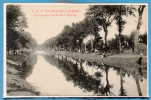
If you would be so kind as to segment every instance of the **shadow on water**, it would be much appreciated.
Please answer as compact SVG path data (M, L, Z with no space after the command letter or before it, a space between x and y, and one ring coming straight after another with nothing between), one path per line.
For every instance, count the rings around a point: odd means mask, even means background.
M138 96L147 95L146 92L146 77L141 73L140 72L140 68L139 68L132 72L128 72L128 71L122 68L113 67L106 65L100 65L94 62L91 62L78 59L70 58L70 57L55 55L57 56L44 55L44 57L46 60L46 61L55 66L60 70L61 70L66 78L67 81L72 81L74 85L79 87L82 90L86 92L92 92L96 95L101 96Z

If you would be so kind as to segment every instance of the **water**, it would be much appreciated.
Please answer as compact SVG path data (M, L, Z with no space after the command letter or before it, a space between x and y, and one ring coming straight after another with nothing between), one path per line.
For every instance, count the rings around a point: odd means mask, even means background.
M26 79L30 84L34 86L36 90L38 90L41 94L39 95L46 96L139 96L138 91L138 85L140 89L139 92L141 92L143 96L147 96L147 82L145 77L137 72L127 72L126 70L118 68L114 68L109 66L100 65L96 63L77 59L70 58L65 56L54 56L48 55L42 52L43 53L37 53L37 62L34 67L31 75Z
M67 82L63 74L60 70L55 67L57 66L52 65L47 62L46 61L43 56L39 55L37 57L38 60L35 66L34 67L32 74L27 78L27 81L31 84L39 91L40 91L42 96L56 96L73 95L73 96L80 95L91 95L94 93L84 93L80 88L73 86L75 85L71 82Z

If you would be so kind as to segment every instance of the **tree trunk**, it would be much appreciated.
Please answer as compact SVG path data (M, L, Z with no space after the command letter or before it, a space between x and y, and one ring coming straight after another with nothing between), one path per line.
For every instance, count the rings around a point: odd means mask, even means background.
M107 47L107 42L108 30L106 30L105 33L105 47Z
M97 37L97 35L94 35L93 45L94 51L96 50L96 46L98 42Z
M86 54L86 43L84 43L85 52Z
M140 5L140 7L138 9L139 18L138 19L137 30L140 30L140 28L142 24L142 17L145 6L146 5Z
M137 33L136 32L134 43L135 49L134 53L135 51L137 54L138 49L137 46L138 48L139 38L140 30L142 23L142 17L145 6L146 5L140 5L138 9L138 16L139 14L138 19L137 29L136 31Z
M120 5L118 20L118 25L119 37L119 52L120 54L122 50L121 45L121 33L123 29L122 28L122 20L123 22L122 17L122 16L121 12L122 14L121 7Z
M92 53L94 49L93 46L93 40L91 38L91 49Z
M105 49L107 46L107 41L108 31L107 26L103 26L105 34L104 37L105 45Z
M118 38L119 46L119 52L120 54L122 50L121 45L121 36L119 32L119 40Z

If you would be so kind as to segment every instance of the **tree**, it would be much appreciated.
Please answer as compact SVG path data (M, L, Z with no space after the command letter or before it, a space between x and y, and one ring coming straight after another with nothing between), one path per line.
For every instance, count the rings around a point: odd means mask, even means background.
M17 47L16 41L20 36L20 31L21 33L26 26L27 28L27 25L24 14L22 13L19 6L13 5L7 5L6 8L6 25L7 29L6 27L7 42L7 50L12 49L17 49L14 47Z
M117 26L118 25L119 39L119 52L120 54L122 50L121 45L121 35L124 28L125 23L126 25L126 20L123 19L123 16L127 16L126 17L130 15L131 15L135 16L134 15L135 8L130 6L124 5L117 5L115 6L111 9L115 9L113 10L114 12L113 11L115 18Z
M96 47L95 48L97 41L95 41L99 35L98 33L99 29L97 23L95 19L88 17L87 16L84 20L84 28L83 26L84 30L83 31L86 35L83 39L87 37L88 36L92 37L91 38L90 41L91 47L91 51L95 51L94 50ZM93 38L94 36L94 40Z
M140 5L137 10L138 14L138 21L137 25L135 38L134 42L134 46L137 47L138 43L138 39L139 41L138 37L139 39L140 30L142 23L142 17L145 7L145 5ZM135 51L136 51L136 50L135 49Z
M24 13L20 10L20 6L16 5L7 5L6 8L6 18L7 20L6 21L7 31L21 31L25 28L27 27L26 17L25 17Z
M108 28L111 24L113 22L114 18L112 17L114 13L112 12L114 12L111 6L109 5L93 5L95 6L90 6L87 13L87 16L94 17L100 26L101 25L103 27L105 34L105 38L104 36L105 40L105 45L107 48L107 40L108 32Z
M98 38L98 32L99 30L97 26L96 20L89 18L86 17L85 19L77 23L72 23L72 25L71 26L67 25L64 28L61 33L57 36L55 40L56 42L56 46L61 47L59 48L64 48L66 50L73 50L77 49L81 51L83 48L84 50L83 44L82 46L83 42L83 39L89 35L92 35L97 38L95 40L99 39ZM93 51L97 42L98 41L93 41L92 43L91 41L92 47L91 51L92 50ZM52 39L48 40L51 41L51 40ZM51 43L50 45L52 45Z
M120 37L122 32L124 28L124 26L126 23L126 22L123 18L123 16L134 15L134 8L129 6L123 5L94 5L96 6L91 6L88 11L87 14L88 15L92 17L95 17L99 24L100 25L103 27L105 34L105 44L107 47L107 40L108 32L108 28L112 23L115 19L117 26L118 24L119 38L119 52L121 52L121 44L120 40L121 41Z
M121 45L121 34L123 30L124 26L126 23L123 19L122 17L124 14L125 16L127 11L126 10L126 6L122 5L118 5L120 6L116 6L118 7L114 9L116 9L115 12L116 10L115 14L116 24L118 25L119 39L117 40L119 40L118 44L119 42L118 46L119 44L119 52L121 53L122 50Z
M78 23L77 24L74 29L76 39L80 41L79 42L82 48L84 48L82 44L85 37L86 38L88 36L94 36L94 39L93 42L91 38L91 51L95 51L94 50L96 47L96 45L98 41L97 40L99 36L98 32L99 30L98 25L95 19L88 17L85 18L85 19Z
M24 28L27 28L27 24L25 15L24 14L21 10L20 6L16 5L7 5L6 8L6 27L7 43L7 50L18 49L25 48L29 48L27 49L31 48L33 49L37 44L35 40L31 37L30 33L24 31Z
M138 16L139 14L137 27L138 34L139 34L140 28L142 24L142 16L144 11L145 5L140 5L138 9Z

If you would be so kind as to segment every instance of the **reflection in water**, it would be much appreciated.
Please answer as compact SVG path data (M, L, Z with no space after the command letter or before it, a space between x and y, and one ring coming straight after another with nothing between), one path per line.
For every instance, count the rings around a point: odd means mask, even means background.
M140 69L139 67L137 72L135 72L135 76L134 76L137 88L139 96L142 96L142 91L140 85L140 83L139 76L142 75L142 71Z
M38 55L38 59L37 63L34 67L32 74L27 78L27 81L31 83L35 88L41 92L41 95L54 96L62 95L71 96L86 96L90 95L92 96L96 95L101 96L131 96L146 95L146 80L143 76L138 73L134 72L127 72L126 70L105 65L100 65L94 62L90 62L78 59L70 58L69 57L56 55L57 56L43 55ZM142 80L144 81L140 81L140 79Z
M21 71L20 72L19 75L20 73L20 77L22 77L24 79L30 75L32 73L33 67L36 63L37 61L37 56L34 54L30 54L29 58L28 56L22 63L20 68L19 66L17 70Z
M34 67L32 75L30 75L27 79L27 81L33 85L37 90L41 92L41 95L45 96L49 96L54 95L52 96L65 95L92 95L92 93L84 93L80 88L76 87L75 88L72 82L67 82L62 72L56 68L57 67L51 64L47 63L43 57L43 56L38 55L37 57L38 59L37 63Z
M124 82L123 75L124 77L126 73L122 72L121 68L120 71L120 91L119 95L122 96L127 96L126 91L124 88Z
M107 67L109 66L105 67L106 80L105 92L107 96L110 95L114 94L113 93L111 94L110 88L112 87L109 82L108 71L109 71L109 67Z

